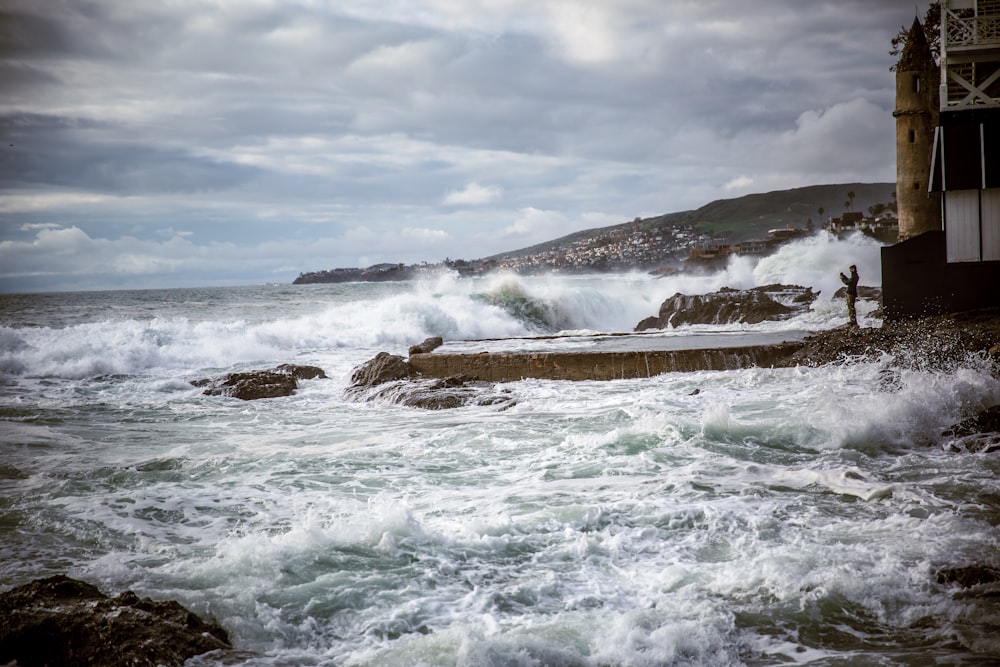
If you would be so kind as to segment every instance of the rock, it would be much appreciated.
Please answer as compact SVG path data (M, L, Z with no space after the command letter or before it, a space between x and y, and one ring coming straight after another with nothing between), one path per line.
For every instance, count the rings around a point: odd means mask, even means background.
M432 352L435 349L443 344L443 339L440 337L429 337L420 344L409 347L408 354L411 356L415 354L426 353Z
M950 427L941 433L942 437L951 440L948 444L949 448L954 451L962 451L987 453L1000 448L1000 404L989 408Z
M90 584L60 575L36 581L0 594L0 664L14 663L20 667L73 667L91 665L106 667L126 667L167 665L180 667L189 658L212 651L232 649L226 631L216 623L204 621L175 601L154 601L127 591L114 598L109 597Z
M984 310L907 320L887 321L880 327L854 327L846 326L812 335L806 338L803 346L787 360L787 365L805 365L812 366L842 361L849 358L874 360L886 354L893 356L893 365L898 368L931 369L945 369L968 361L970 355L985 355L1000 337L1000 310Z
M389 382L412 378L418 375L416 371L412 369L403 357L385 352L379 352L374 358L354 369L351 378L352 387L363 388L372 387Z
M207 395L219 395L248 400L289 396L296 390L300 379L324 379L328 376L319 367L288 364L282 364L273 369L228 374L219 378L194 380L190 384L199 387L206 387L203 393Z
M996 405L984 410L978 414L954 425L945 431L942 435L947 436L955 436L959 437L990 432L1000 432L1000 405Z
M440 379L428 378L415 369L402 357L381 351L371 360L356 368L351 377L352 384L345 390L345 397L352 400L365 401L379 400L410 407L434 410L454 408L472 404L477 405L505 404L507 408L514 403L509 395L501 395L487 392L489 384L471 381L457 376Z
M493 405L502 404L505 408L513 405L514 401L509 394L504 395L488 392L488 384L468 380L460 377L450 377L442 379L428 379L412 380L395 383L389 383L366 395L366 400L380 400L405 406L429 410L451 409L471 405Z
M1000 582L1000 571L991 567L976 565L940 569L935 574L936 581L940 584L956 584L964 588L969 588L985 584Z
M717 292L703 295L691 296L677 293L663 302L657 316L646 318L636 325L635 331L672 328L685 324L719 324L740 323L755 324L765 321L786 319L806 311L818 295L808 288L775 284L746 290L723 288Z
M290 375L297 380L316 379L328 379L323 369L315 366L288 364L281 364L274 369L274 371Z
M875 301L881 303L882 295L881 288L868 286L862 286L858 285L858 299L861 300ZM834 293L832 297L839 299L846 299L846 286L838 288Z

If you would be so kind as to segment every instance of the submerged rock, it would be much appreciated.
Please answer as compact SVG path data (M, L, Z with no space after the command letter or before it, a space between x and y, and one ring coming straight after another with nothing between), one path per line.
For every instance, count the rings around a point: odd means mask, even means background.
M635 330L665 329L687 324L726 324L737 323L754 324L766 321L787 319L806 311L818 295L811 288L776 284L745 290L723 288L717 292L693 296L676 293L661 304L658 315L644 319L636 325Z
M248 400L289 396L296 390L300 379L327 379L325 372L319 367L288 364L282 364L273 369L228 374L219 378L192 380L191 384L198 387L206 387L203 393L207 395L219 395Z
M60 575L36 581L0 594L0 664L12 663L22 667L71 667L97 665L104 667L181 666L189 658L212 651L232 649L226 631L216 623L204 620L174 601L155 601L126 591L114 598L109 597L90 584Z

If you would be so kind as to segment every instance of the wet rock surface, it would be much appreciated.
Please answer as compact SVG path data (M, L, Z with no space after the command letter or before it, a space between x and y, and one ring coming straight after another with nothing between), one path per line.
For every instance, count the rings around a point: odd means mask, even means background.
M970 312L908 320L885 322L879 327L860 327L844 326L812 335L806 338L803 346L788 358L786 365L802 365L813 366L849 360L873 360L887 354L893 357L893 365L897 367L920 369L945 369L968 361L971 355L991 356L991 350L1000 343L1000 309L989 309Z
M429 337L419 344L410 347L407 353L411 356L415 354L428 353L439 347L443 344L443 337Z
M941 435L946 440L948 448L954 451L961 451L986 453L1000 450L1000 405L993 406L967 418L945 430Z
M380 352L371 360L354 369L351 379L351 384L345 391L345 398L357 401L382 401L412 407L431 410L449 409L470 405L497 405L508 408L514 402L509 393L493 391L489 383L473 381L460 376L444 378L428 378L415 369L401 356Z
M657 315L644 319L636 325L635 330L664 329L690 324L726 324L737 323L754 324L766 321L787 319L808 310L809 306L819 296L811 288L796 286L775 284L746 290L738 290L724 287L717 292L694 296L677 293L663 302Z
M75 667L92 666L111 667L180 666L190 658L213 651L227 651L231 648L226 631L216 623L204 620L174 601L155 601L127 591L112 599L90 584L60 575L40 580L0 593L0 665L15 664L21 667Z
M298 380L307 379L327 379L325 372L319 367L288 364L283 364L272 369L229 374L216 378L193 380L191 384L198 387L205 387L203 394L213 396L218 395L250 400L288 396L294 393L298 386Z
M970 588L1000 582L1000 571L992 567L981 565L971 565L960 567L942 568L935 573L936 582L943 585L956 585L963 588Z
M403 357L385 352L379 352L373 359L355 368L351 377L351 387L366 388L386 383L418 377L418 374Z

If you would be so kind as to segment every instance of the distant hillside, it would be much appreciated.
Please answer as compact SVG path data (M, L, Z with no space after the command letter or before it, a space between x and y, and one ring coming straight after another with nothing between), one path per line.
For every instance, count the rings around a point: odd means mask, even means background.
M679 225L692 225L697 232L723 237L732 242L766 238L768 230L788 226L804 228L810 218L818 229L830 216L838 217L847 210L848 192L855 193L852 210L866 212L870 206L881 203L889 204L895 191L895 183L852 183L848 184L820 185L748 195L732 199L716 200L695 210L673 213L642 219L638 223L642 229ZM488 257L486 260L502 260L548 252L586 239L633 226L636 222L630 221L618 225L581 231L537 245ZM821 206L825 210L821 220L818 211Z
M854 184L812 186L715 201L695 210L672 213L578 232L540 244L479 259L446 260L443 265L464 275L482 275L498 269L527 274L554 271L569 273L593 273L629 270L658 270L674 266L687 259L690 251L702 247L706 241L702 235L730 244L753 240L766 241L769 230L787 227L805 229L811 219L814 229L822 229L829 217L839 217L848 210L865 213L872 205L893 203L894 183ZM411 280L442 267L424 263L420 265L384 264L366 268L340 268L308 272L298 275L293 284ZM848 209L849 192L854 194L853 205Z

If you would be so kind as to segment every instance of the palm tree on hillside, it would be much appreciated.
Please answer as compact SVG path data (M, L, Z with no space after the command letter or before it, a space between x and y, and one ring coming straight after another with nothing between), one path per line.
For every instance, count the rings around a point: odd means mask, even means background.
M820 206L817 210L817 211L821 225L823 221L823 215L825 211L824 207Z
M853 211L853 205L856 194L852 191L848 191L847 195L849 199L849 209Z

